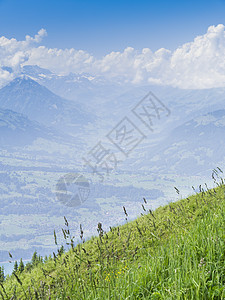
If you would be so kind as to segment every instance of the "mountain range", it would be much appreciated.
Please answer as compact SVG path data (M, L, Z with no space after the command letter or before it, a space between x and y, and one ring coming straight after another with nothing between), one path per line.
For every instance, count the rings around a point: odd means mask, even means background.
M72 131L74 126L87 124L93 117L85 112L79 105L54 94L45 87L25 75L20 77L15 79L0 90L0 107L4 109L8 109L27 116L30 120L38 122L46 126L54 127L63 132L69 129Z
M14 145L21 146L29 144L33 142L36 138L40 138L51 139L52 137L51 131L47 128L43 126L36 122L30 120L25 116L10 110L0 109L0 144L2 148Z
M181 90L176 88L155 86L127 87L116 86L102 78L96 78L88 74L72 74L64 76L55 74L45 69L35 66L24 66L21 75L0 90L0 104L2 120L1 135L2 144L10 139L22 143L22 133L24 133L24 141L31 141L38 137L49 135L48 130L76 137L77 140L71 139L71 144L86 143L89 139L91 131L94 144L95 135L100 130L105 133L124 116L128 115L141 98L151 89L171 111L171 116L166 120L159 121L159 129L155 133L151 133L145 144L136 150L134 156L131 160L133 165L137 166L140 170L149 166L154 169L163 170L167 169L176 172L192 172L203 169L207 166L223 161L224 131L224 122L223 109L225 98L225 89L221 88L205 90ZM101 88L107 94L98 107L95 103L96 109L85 110L94 100L87 97L84 106L81 101L71 100L77 98L83 88L96 98L96 89ZM61 89L70 91L70 101L55 94L45 86L49 86L56 90ZM109 95L108 90L115 87L113 95ZM16 129L20 133L15 140ZM211 120L205 123L198 120ZM137 122L133 115L132 121ZM84 128L89 124L88 130ZM126 169L129 164L129 159L127 162ZM143 163L143 157L147 162ZM86 97L85 92L82 97ZM50 136L55 136L52 132Z

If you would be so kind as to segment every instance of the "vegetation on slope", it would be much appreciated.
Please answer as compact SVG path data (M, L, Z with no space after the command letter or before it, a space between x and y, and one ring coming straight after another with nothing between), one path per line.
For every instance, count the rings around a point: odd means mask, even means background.
M200 193L159 208L154 211L147 211L143 203L143 216L132 222L128 222L122 226L111 228L109 232L104 232L102 225L98 223L98 236L84 243L82 227L80 232L81 243L75 247L66 217L63 232L66 243L71 245L71 249L65 253L60 247L58 253L44 260L37 256L28 267L21 271L17 270L0 285L0 296L4 299L154 299L225 299L225 187L223 179L219 177L219 168L212 173L217 188L209 190L206 184L204 188L200 187ZM127 217L126 209L124 208L125 217ZM57 245L57 238L55 234L55 241Z

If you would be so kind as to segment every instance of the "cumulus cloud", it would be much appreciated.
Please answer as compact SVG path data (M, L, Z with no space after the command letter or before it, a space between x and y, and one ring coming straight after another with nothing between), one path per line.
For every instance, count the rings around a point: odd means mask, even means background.
M30 52L32 48L35 48L35 43L40 43L43 37L47 35L47 31L42 28L34 38L27 35L24 41L17 41L15 38L9 39L4 36L0 37L0 84L3 84L11 79L18 74L21 68L22 64L29 60L30 56ZM3 67L10 67L14 71L13 74L8 71L3 69Z
M185 44L172 51L163 48L153 52L148 47L138 51L131 47L127 47L123 52L112 52L99 59L82 50L48 48L40 44L43 38L48 33L42 28L35 37L26 36L25 41L18 41L15 39L9 39L0 36L0 84L9 80L20 72L20 68L25 64L37 65L50 70L59 74L88 72L94 75L102 75L109 79L136 84L143 84L150 83L166 85L183 88L207 88L225 86L225 26L221 24L215 26L210 26L205 34L197 37L191 42ZM13 74L2 68L3 66L7 66L13 69Z

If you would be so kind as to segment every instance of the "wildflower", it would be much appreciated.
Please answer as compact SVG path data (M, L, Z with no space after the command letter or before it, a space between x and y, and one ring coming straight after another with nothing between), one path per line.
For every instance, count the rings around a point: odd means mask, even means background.
M199 267L201 267L206 264L204 260L204 258L201 258L199 265Z

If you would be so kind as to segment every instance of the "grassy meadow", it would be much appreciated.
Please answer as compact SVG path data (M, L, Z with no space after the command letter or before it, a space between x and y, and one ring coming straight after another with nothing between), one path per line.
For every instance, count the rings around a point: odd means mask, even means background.
M23 299L85 299L186 299L225 299L225 187L221 171L218 167L212 172L215 188L209 190L206 184L198 188L199 192L187 198L168 204L153 211L145 209L147 201L143 199L143 212L141 216L133 221L117 227L110 228L106 233L101 223L97 223L98 236L85 241L82 226L80 230L80 242L77 246L68 222L65 216L65 227L61 230L64 238L64 246L58 243L56 234L54 233L55 242L58 247L58 252L48 257L43 258L34 253L32 261L23 268L19 265L12 275L5 278L0 278L0 299L4 300ZM124 216L128 220L129 213L123 206ZM71 247L69 251L64 250L67 246ZM179 190L175 188L178 195Z

